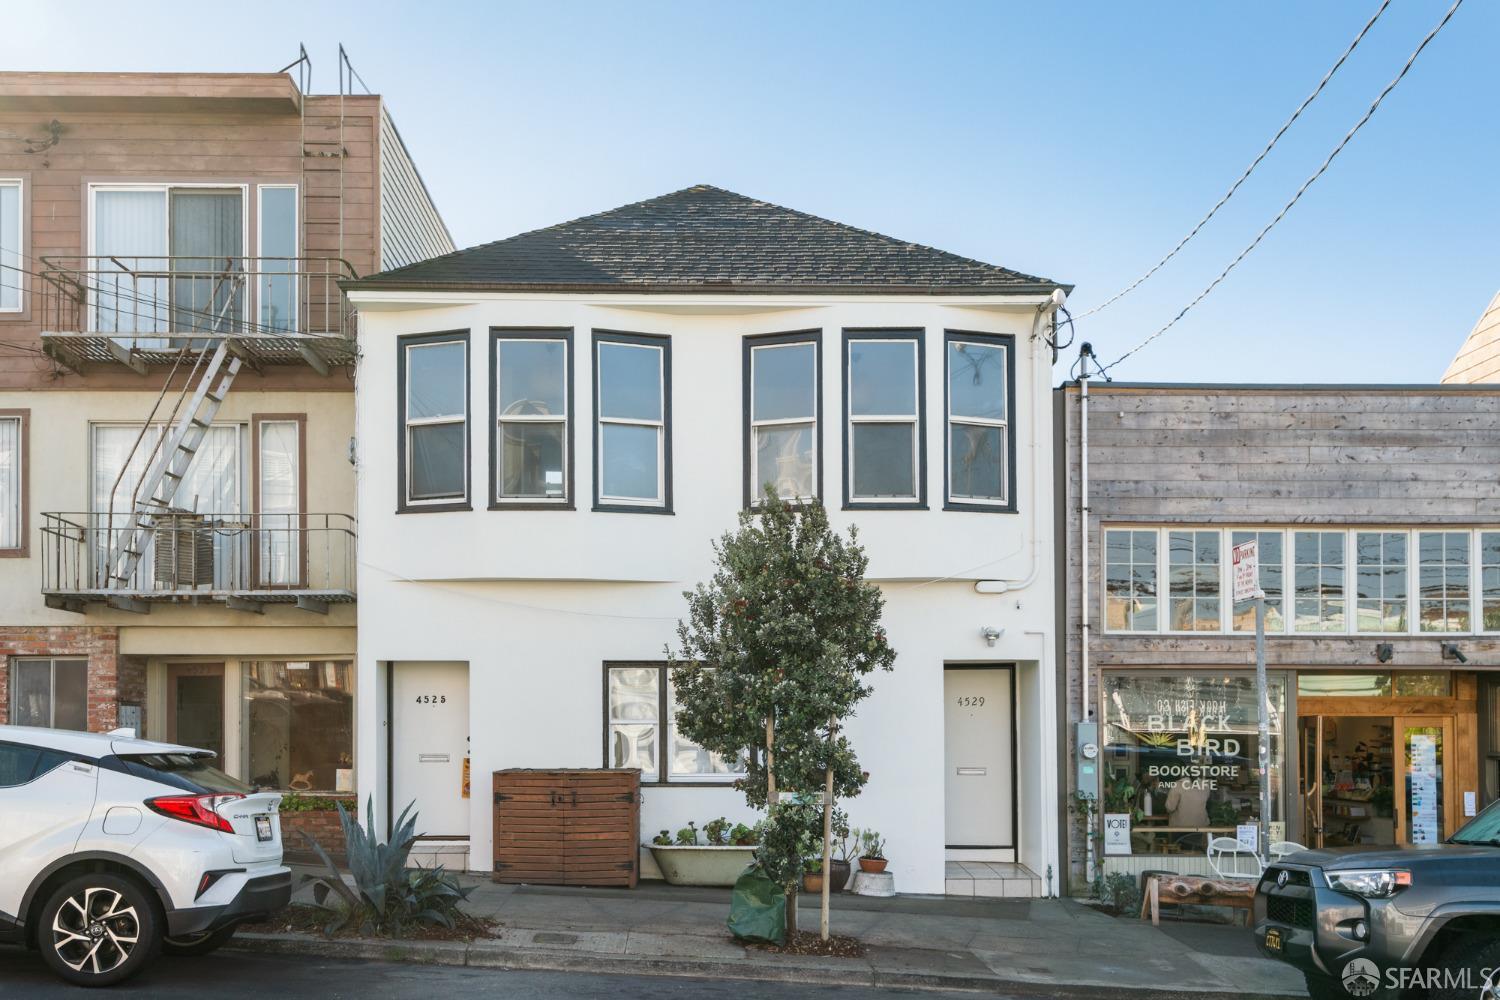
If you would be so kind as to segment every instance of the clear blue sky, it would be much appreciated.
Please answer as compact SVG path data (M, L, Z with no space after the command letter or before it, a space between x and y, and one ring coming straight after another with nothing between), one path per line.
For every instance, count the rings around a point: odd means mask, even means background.
M0 37L0 68L48 70L277 70L304 41L317 63L316 90L334 88L336 43L345 42L362 77L386 97L459 245L483 242L702 182L1073 284L1075 313L1103 299L1148 267L1212 204L1347 45L1378 1L1314 3L641 3L258 2L225 18L203 4L134 2L127 17L105 4L11 0ZM1114 372L1127 380L1435 382L1500 282L1500 2L1468 0L1379 113L1262 247L1176 329ZM1103 357L1112 358L1169 318L1227 263L1328 153L1448 6L1447 1L1397 0L1323 95L1191 248L1130 298L1078 326Z

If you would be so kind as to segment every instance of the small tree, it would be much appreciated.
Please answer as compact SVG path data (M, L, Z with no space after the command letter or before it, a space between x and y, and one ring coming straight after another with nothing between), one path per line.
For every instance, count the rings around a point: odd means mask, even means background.
M740 513L738 527L714 544L717 567L711 580L686 593L690 616L679 624L680 653L669 653L678 707L676 724L685 737L728 759L744 759L746 774L740 785L750 806L768 808L768 824L807 825L806 810L788 808L778 815L780 793L823 794L822 832L824 883L822 935L828 937L828 893L832 811L836 799L856 796L866 780L842 726L859 702L872 692L862 679L876 669L891 670L896 656L879 624L884 602L878 587L864 580L868 560L852 526L847 541L831 528L821 503L791 504L770 496L753 512ZM801 857L765 856L765 868L788 886L788 925L795 930L795 893ZM803 839L790 829L772 839L787 854Z

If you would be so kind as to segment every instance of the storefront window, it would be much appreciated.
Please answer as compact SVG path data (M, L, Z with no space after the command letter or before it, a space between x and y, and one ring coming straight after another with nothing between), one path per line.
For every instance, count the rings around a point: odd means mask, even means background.
M1197 674L1177 676L1106 672L1103 681L1105 736L1103 813L1130 816L1130 854L1204 853L1210 836L1235 837L1238 826L1259 821L1259 743L1255 677L1250 674ZM1273 824L1284 824L1283 793L1286 682L1278 674L1269 682L1270 777Z
M353 777L353 669L350 661L248 661L243 664L245 714L246 774L251 784L288 791L351 791Z
M1452 697L1451 674L1444 672L1302 673L1296 678L1299 697L1349 697L1372 698L1407 697Z

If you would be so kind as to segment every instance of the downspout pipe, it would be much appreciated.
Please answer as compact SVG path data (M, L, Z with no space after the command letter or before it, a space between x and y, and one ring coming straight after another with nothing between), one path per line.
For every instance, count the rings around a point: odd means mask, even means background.
M1041 414L1042 400L1047 394L1042 387L1051 381L1037 372L1050 372L1050 366L1042 366L1043 351L1051 348L1045 331L1057 311L1066 301L1066 294L1060 289L1056 289L1049 300L1037 308L1030 340L1033 383L1031 388L1032 404L1032 419L1029 445L1030 455L1030 469L1033 491L1029 515L1029 527L1031 555L1030 569L1024 578L979 580L974 583L975 591L982 594L997 595L1025 589L1035 583L1041 572L1042 565L1041 542L1038 530L1039 518L1038 511L1042 503L1043 477L1039 475L1039 429L1044 426Z

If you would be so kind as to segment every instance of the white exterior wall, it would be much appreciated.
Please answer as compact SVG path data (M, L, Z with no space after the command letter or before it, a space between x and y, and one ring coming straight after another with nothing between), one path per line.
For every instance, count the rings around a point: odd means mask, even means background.
M1042 877L1057 865L1051 411L1047 404L1050 353L1033 335L1038 299L848 298L444 296L381 292L352 294L362 311L356 422L360 519L358 753L359 791L385 813L384 675L391 660L459 660L469 662L472 767L471 866L482 870L491 855L489 773L505 767L598 767L604 763L603 662L662 659L685 607L681 593L711 573L710 541L732 527L743 500L741 340L745 335L822 329L823 497L839 530L857 524L887 598L886 624L898 657L893 674L878 675L849 732L871 782L847 807L853 824L883 832L900 892L944 891L943 663L1017 663L1018 859ZM490 326L574 328L574 511L487 511ZM842 329L925 327L927 510L842 511ZM594 329L672 335L672 516L592 511L591 337ZM470 330L471 511L397 513L397 335ZM1017 514L944 511L944 329L1016 334ZM645 789L641 836L718 816L753 821L739 794L729 788L680 786ZM1001 595L975 593L975 580L1030 580L1029 586ZM984 625L1005 629L992 649L979 634Z

